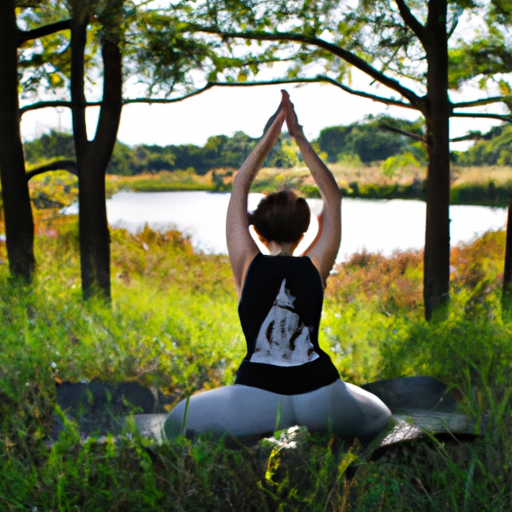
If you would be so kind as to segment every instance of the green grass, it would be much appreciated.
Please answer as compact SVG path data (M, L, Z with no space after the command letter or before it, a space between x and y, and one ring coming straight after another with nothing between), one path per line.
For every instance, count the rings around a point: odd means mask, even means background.
M511 414L512 321L500 313L499 294L504 248L504 233L491 234L452 251L452 301L446 317L425 323L421 298L421 254L400 252L389 258L362 252L338 267L328 283L320 343L330 354L344 379L356 384L403 375L432 375L460 390L466 412L479 419L485 413L490 418L484 436L470 442L432 440L400 449L375 462L364 462L357 448L343 455L335 438L301 432L297 451L265 441L252 450L226 441L181 439L160 445L139 437L130 421L120 436L84 440L70 423L55 443L49 442L55 408L55 378L75 381L97 379L112 382L131 380L158 387L178 398L203 389L231 383L245 347L236 312L237 300L227 257L194 253L188 240L175 231L160 234L147 230L134 236L120 229L112 232L113 303L111 309L96 301L81 302L76 218L38 221L37 252L38 276L31 290L10 282L5 264L0 272L0 510L74 511L226 510L451 511L510 511L512 498L512 428ZM350 483L343 475L347 465L360 461L362 465Z

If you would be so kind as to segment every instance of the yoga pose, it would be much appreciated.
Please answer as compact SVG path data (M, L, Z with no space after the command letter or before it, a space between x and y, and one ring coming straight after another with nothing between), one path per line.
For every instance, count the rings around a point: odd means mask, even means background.
M312 431L329 432L342 437L370 439L383 430L390 420L391 412L380 399L356 386L343 382L328 355L319 347L318 336L325 284L335 260L341 240L341 195L333 176L314 151L304 135L286 91L282 91L283 98L278 110L268 122L264 135L242 166L234 181L227 216L227 245L239 300L239 314L247 345L247 353L239 368L234 385L200 393L178 404L171 412L165 424L166 436L191 435L203 432L238 437L265 436L277 430L297 425L304 426ZM275 143L285 120L290 134L296 141L323 198L323 210L319 218L319 231L314 241L301 257L294 257L293 253L309 226L310 210L305 200L288 191L271 194L262 200L254 213L248 216L247 207L249 189L266 157ZM251 223L262 242L268 249L271 255L263 255L248 231Z

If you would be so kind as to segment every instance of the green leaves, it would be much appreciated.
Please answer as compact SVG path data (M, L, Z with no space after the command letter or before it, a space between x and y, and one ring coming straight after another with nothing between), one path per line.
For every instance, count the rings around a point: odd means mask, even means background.
M49 91L54 94L60 93L66 84L66 77L69 72L69 61L70 57L69 44L69 30L62 31L58 31L23 43L20 48L19 63L20 84L22 96L37 94L45 90ZM33 7L20 10L17 21L19 29L23 30L23 34L27 34L31 31L70 18L65 3L57 0L42 0Z
M423 128L421 120L413 122L401 119L393 119L388 116L383 115L379 116L368 116L365 123L354 123L350 125L325 128L320 133L319 141L320 149L328 154L329 161L335 162L344 158L348 155L357 155L362 162L382 161L390 157L399 155L406 152L413 153L415 159L423 160L425 158L408 137L387 131L382 131L382 126L391 126L421 136Z
M493 128L489 133L481 136L482 140L473 145L466 153L458 153L457 163L461 165L474 165L478 166L485 165L499 165L501 166L512 165L512 154L510 150L512 143L512 126L506 125Z
M130 70L144 82L148 85L149 94L160 91L169 96L177 84L193 85L193 81L190 75L192 71L208 68L208 73L210 77L214 76L215 69L213 65L212 50L216 46L215 42L209 41L204 37L196 35L190 32L188 24L183 21L178 11L167 15L152 11L147 11L140 14L131 29L130 46L129 50L130 58Z

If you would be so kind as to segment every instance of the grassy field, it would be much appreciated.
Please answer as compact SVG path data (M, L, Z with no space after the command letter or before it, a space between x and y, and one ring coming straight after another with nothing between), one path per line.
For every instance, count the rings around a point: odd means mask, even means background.
M206 438L195 441L184 439L160 445L139 436L130 422L120 436L83 439L71 423L55 442L50 441L55 405L55 379L116 382L130 380L157 387L179 399L197 391L231 383L245 347L236 312L237 301L227 257L198 254L178 232L156 233L148 229L134 236L123 230L112 230L113 303L110 308L96 301L80 301L77 220L44 210L37 219L37 278L31 290L10 282L5 264L0 269L0 510L55 511L209 510L268 511L510 511L512 506L512 424L511 415L512 321L500 312L499 297L504 251L504 233L492 233L452 251L452 299L447 316L427 324L423 319L421 253L397 253L390 258L362 252L336 268L327 287L320 342L333 359L343 379L358 384L384 378L412 375L432 375L461 391L463 409L476 419L488 413L489 421L484 435L471 442L425 442L405 447L375 462L360 461L357 447L342 456L333 437L307 434L294 465L287 462L287 450L265 442L253 450ZM353 481L342 476L348 464L362 463ZM0 258L6 260L5 247L1 245Z

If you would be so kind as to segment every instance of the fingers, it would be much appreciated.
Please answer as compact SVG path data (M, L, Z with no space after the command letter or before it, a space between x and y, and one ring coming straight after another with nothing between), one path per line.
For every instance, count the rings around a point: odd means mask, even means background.
M294 106L290 99L288 92L282 89L282 102L285 113L285 117L288 130L289 134L294 138L299 137L303 137L302 128L299 124L297 116L295 111Z
M264 135L271 127L278 118L281 117L280 121L282 125L284 118L283 101L282 103L281 101L278 108L274 114L270 117L265 126L263 132Z
M282 104L284 108L286 115L287 119L290 115L295 114L294 109L294 107L290 100L290 96L286 90L281 90L282 98Z

